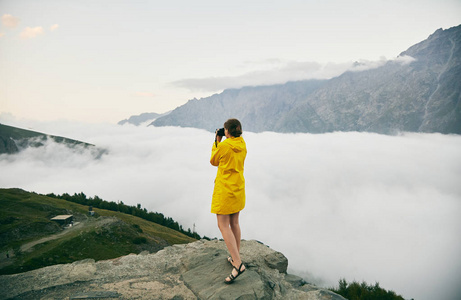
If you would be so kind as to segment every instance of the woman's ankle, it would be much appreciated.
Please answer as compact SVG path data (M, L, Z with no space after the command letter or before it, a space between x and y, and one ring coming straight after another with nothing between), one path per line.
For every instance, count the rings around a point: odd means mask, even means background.
M237 259L239 260L233 260L233 261L232 263L234 267L238 268L242 263L241 259Z

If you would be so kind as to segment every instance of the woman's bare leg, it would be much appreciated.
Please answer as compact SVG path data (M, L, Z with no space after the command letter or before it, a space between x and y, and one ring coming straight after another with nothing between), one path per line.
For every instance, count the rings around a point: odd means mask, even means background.
M230 216L230 227L234 235L236 242L238 252L240 253L241 234L241 232L239 224L239 212L236 213L231 215Z
M217 215L218 226L222 234L224 240L233 260L232 264L238 269L242 262L241 260L239 251L240 243L240 237L239 237L238 242L231 227L231 223L232 215ZM233 269L232 273L235 277L237 275L237 271ZM240 236L240 230L239 227L237 232L238 236ZM242 271L246 268L243 266L241 270ZM238 223L238 218L237 221Z
M238 247L236 238L232 230L231 231L230 223L231 219L230 215L217 215L218 227L220 230L227 247L229 252L230 253L234 263L234 265L240 265L241 261Z

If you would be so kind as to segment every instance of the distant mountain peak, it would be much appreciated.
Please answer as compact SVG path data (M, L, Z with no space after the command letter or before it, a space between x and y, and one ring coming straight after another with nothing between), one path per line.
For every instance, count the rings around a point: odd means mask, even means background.
M227 118L239 118L245 130L256 132L266 131L322 133L336 131L361 131L394 134L402 131L417 132L433 132L461 134L461 86L458 81L461 76L461 25L446 30L438 29L426 39L402 52L397 59L369 65L357 62L354 69L328 80L309 80L268 86L245 87L238 89L227 89L220 93L199 100L193 99L172 111L169 115L159 117L151 124L155 126L176 126L200 128L212 131L222 125Z

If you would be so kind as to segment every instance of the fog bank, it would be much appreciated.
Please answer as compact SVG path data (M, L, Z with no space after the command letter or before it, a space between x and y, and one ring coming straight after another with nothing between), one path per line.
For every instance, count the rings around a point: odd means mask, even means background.
M461 210L461 137L436 134L405 134L392 136L364 133L296 134L258 133L244 132L248 153L245 168L247 204L241 215L242 238L259 240L288 256L290 272L303 275L308 281L327 286L336 285L339 278L379 283L384 289L391 289L409 299L454 299L460 294L461 260L460 216ZM108 201L120 201L132 205L140 204L149 210L165 213L187 228L195 224L198 234L220 238L215 216L209 212L216 168L208 164L214 134L203 130L168 127L142 127L95 124L47 123L8 119L9 123L1 119L6 124L81 140L107 149L108 153L96 161L89 152L74 151L51 142L40 148L30 148L16 155L0 155L0 186L21 188L39 193L85 193L88 197L96 195Z

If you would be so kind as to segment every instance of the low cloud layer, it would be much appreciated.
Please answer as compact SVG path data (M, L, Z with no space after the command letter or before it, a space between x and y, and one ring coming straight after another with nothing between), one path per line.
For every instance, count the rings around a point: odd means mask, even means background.
M261 63L259 67L263 69L248 72L238 76L208 77L210 78L190 78L176 81L171 83L172 85L194 91L216 92L231 88L240 88L246 86L256 86L278 84L283 84L290 81L297 81L315 79L330 79L338 76L347 71L353 71L355 72L375 69L384 65L389 62L394 62L403 65L409 64L416 59L409 56L400 56L389 60L384 57L377 61L360 60L355 62L337 63L329 63L323 64L315 62L282 62L278 60L268 61L269 65L264 68ZM254 65L252 62L247 64Z
M336 285L339 278L344 277L348 280L365 280L370 283L379 282L382 287L393 290L407 298L424 299L455 299L461 291L457 282L461 275L461 240L459 236L461 207L461 188L458 183L461 176L461 137L436 134L407 134L392 136L365 133L295 134L262 133L256 134L248 132L244 134L248 149L245 172L247 187L247 205L241 216L242 235L244 239L257 239L288 256L290 271L304 276L309 280L325 286ZM186 228L196 225L197 233L211 237L220 237L216 224L216 217L209 212L214 178L217 170L208 163L214 134L203 130L167 127L160 128L106 125L23 123L9 119L9 124L85 141L107 149L108 153L96 161L90 152L77 152L53 143L37 149L28 149L16 155L0 155L0 182L2 187L17 187L40 193L68 193L83 192L90 197L96 195L108 201L120 201L132 205L139 203L148 210L161 212L179 222Z
M337 64L337 63L322 64L315 62L281 62L277 61L267 68L260 66L261 69L248 72L238 76L231 76L200 78L190 78L172 82L172 85L194 91L206 91L213 92L231 88L240 88L246 86L256 86L263 85L282 84L291 81L295 81L313 79L328 79L339 75L351 67L352 63Z
M407 55L402 55L404 56L399 56L393 59L389 60L384 57L383 57L379 60L376 61L360 60L354 63L348 70L351 71L355 72L369 70L378 68L385 65L385 64L389 62L396 63L401 65L405 65L409 64L414 61L416 61L416 59L412 57Z

